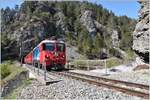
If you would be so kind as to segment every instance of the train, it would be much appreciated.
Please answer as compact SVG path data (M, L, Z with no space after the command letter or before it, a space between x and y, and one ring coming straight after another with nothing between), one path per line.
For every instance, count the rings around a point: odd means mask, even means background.
M32 64L37 67L39 65L41 68L43 65L47 68L45 69L63 69L66 63L66 46L64 41L56 40L51 40L47 39L42 41L33 49L33 50L24 57L24 63L27 64Z

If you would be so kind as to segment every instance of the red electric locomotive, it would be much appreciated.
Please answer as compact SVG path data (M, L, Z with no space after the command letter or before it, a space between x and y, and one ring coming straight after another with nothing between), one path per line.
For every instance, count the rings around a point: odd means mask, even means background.
M66 47L64 42L63 41L51 40L44 40L40 42L38 46L37 46L26 56L24 60L26 62L24 63L30 64L34 64L36 67L39 63L40 65L44 64L46 65L46 69L57 68L63 68L65 66L66 62Z

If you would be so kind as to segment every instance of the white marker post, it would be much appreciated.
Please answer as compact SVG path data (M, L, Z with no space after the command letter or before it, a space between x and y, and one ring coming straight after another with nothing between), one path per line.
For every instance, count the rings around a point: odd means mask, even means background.
M89 64L87 59L87 70L89 70Z
M106 76L107 74L107 70L106 59L104 61L105 71Z
M44 62L44 79L46 82L46 62Z
M40 63L39 61L38 64L38 75L39 75Z

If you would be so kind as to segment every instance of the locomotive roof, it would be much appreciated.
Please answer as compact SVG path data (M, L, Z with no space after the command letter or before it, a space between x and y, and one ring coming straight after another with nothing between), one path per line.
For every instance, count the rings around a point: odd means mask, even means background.
M35 49L43 43L65 43L63 41L53 40L44 40L40 42L33 50Z
M54 42L61 43L65 43L63 41L53 40L44 40L40 42L40 44L43 43L56 43Z

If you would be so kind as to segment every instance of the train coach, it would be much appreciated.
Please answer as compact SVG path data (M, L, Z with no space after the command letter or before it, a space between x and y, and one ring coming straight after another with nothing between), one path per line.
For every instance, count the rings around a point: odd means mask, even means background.
M44 40L40 42L30 53L25 56L24 61L27 64L34 64L32 65L37 66L39 64L42 68L43 63L45 67L46 65L46 69L54 69L52 68L60 69L64 68L64 67L66 63L66 47L64 42L63 41L53 40Z

